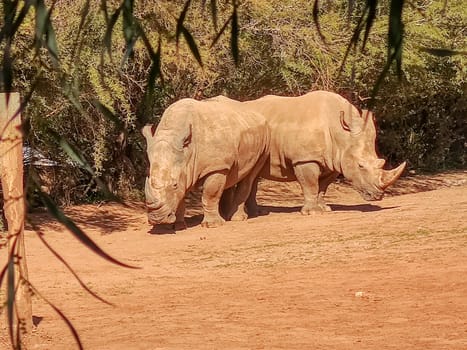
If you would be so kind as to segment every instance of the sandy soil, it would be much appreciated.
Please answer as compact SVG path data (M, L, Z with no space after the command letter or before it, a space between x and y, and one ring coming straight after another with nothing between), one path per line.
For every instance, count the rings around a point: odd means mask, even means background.
M98 301L85 292L67 270L41 243L29 224L26 234L31 282L73 322L86 349L385 349L467 349L467 171L449 174L401 179L386 198L379 202L365 202L344 183L333 184L327 199L334 211L305 217L300 215L301 194L297 184L262 183L258 200L268 214L243 222L230 222L221 228L207 229L198 226L201 219L197 205L190 210L189 229L172 234L150 229L140 204L129 207L113 204L72 207L66 211L98 244L114 257L140 269L127 269L110 264L86 249L66 231L42 213L31 215L32 222L40 228L48 242L61 253L92 290L115 305L110 306ZM77 349L69 330L52 309L35 295L33 349ZM4 328L5 315L0 315L0 349L6 348Z

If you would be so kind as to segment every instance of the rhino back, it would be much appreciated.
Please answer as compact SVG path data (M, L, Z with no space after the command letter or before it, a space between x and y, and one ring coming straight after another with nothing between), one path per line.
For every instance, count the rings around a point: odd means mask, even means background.
M270 162L269 173L262 175L277 180L295 180L295 176L292 170L293 165L302 162L316 161L321 164L332 166L334 154L337 152L334 137L336 132L341 133L339 117L341 110L352 108L350 103L339 95L325 91L316 91L297 97L267 96L253 101L245 102L248 106L264 115L271 130Z
M204 170L201 177L213 170L213 166L229 170L226 188L235 184L249 173L269 147L269 130L265 119L262 115L247 108L241 103L223 96L219 96L212 99L199 102L200 106L199 112L194 123L194 135L200 140L211 140L207 142L199 141L198 155Z
M167 138L168 142L176 143L185 130L190 129L191 135L192 156L186 160L187 168L194 182L210 173L222 170L229 170L235 167L237 172L231 178L232 185L246 174L254 165L260 156L269 145L269 138L265 118L260 114L247 109L243 104L223 96L219 96L214 98L202 101L197 101L193 99L183 99L170 106L165 112L156 132L156 138Z

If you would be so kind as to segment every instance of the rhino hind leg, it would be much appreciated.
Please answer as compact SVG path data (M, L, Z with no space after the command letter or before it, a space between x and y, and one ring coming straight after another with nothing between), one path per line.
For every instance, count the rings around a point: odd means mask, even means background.
M259 178L258 176L268 158L268 154L264 153L259 159L255 166L245 178L237 184L234 197L233 214L232 212L231 220L236 221L241 221L245 220L249 217L254 217L258 216L258 207L256 201L256 195Z
M250 190L250 193L245 203L247 212L248 212L249 217L257 217L261 214L256 200L256 196L258 187L259 177L256 177L256 178L253 182L252 186Z
M224 224L225 220L221 216L219 212L219 204L226 182L226 172L216 172L208 175L204 182L203 188L202 199L202 205L204 213L204 218L201 224L204 228L205 227L211 228L220 226Z
M176 212L176 220L174 224L174 228L176 231L181 230L183 230L187 228L187 225L184 218L185 214L185 202L183 198Z
M339 174L339 173L335 172L331 172L331 173L325 175L319 178L319 190L317 202L319 207L321 207L323 211L332 211L331 207L326 204L324 199L328 186L336 180Z
M233 207L234 197L236 188L237 187L233 186L229 188L224 190L219 203L220 212L224 219L229 220L230 216L233 211Z
M235 189L233 201L233 205L231 209L230 216L231 221L243 221L248 219L247 209L245 204L249 196L251 191L252 185L255 179L255 174L251 174L244 179L239 183L237 185Z
M316 163L310 162L308 163L299 163L294 166L294 171L297 179L302 189L304 196L304 204L301 210L301 215L309 215L315 212L321 212L330 210L330 208L325 205L323 197L320 200L320 187L319 183L320 171L320 166ZM323 188L328 186L323 182Z

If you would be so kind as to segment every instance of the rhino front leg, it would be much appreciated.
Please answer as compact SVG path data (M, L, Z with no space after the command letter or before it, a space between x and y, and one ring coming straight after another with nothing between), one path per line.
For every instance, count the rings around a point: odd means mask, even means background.
M294 166L294 172L297 179L302 189L304 196L304 205L301 210L302 215L309 215L313 212L325 210L319 204L319 182L320 168L318 164L314 163L301 163Z
M202 197L202 205L204 213L204 218L201 224L202 226L211 228L212 227L217 227L223 225L225 221L221 216L219 212L219 204L226 182L226 170L225 172L215 173L208 175L204 182Z

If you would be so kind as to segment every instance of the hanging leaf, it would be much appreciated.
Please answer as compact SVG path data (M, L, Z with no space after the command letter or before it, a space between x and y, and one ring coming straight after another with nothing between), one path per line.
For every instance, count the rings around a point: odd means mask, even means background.
M232 17L232 14L224 24L223 26L214 39L210 46L211 49L218 41L227 28L230 23L231 23L233 15Z
M129 57L133 56L135 43L137 42L138 36L136 21L133 14L134 8L134 0L124 0L122 4L123 24L123 32L126 46L124 55L122 59L121 65L122 67Z
M42 45L42 39L45 34L46 30L46 24L48 15L46 7L43 0L37 0L35 6L35 11L36 15L35 22L35 42L36 50L40 50L39 49Z
M217 31L218 25L218 15L217 0L211 0L210 2L211 16L215 31Z
M319 36L321 40L325 45L327 44L324 36L322 33L319 21L319 0L315 0L313 6L312 14L313 18L313 21L315 25Z
M91 104L107 119L113 123L114 123L117 128L118 131L122 131L125 127L123 123L112 111L99 101L96 99L91 99Z
M26 2L23 6L16 19L14 22L10 23L5 20L5 22L1 31L0 32L0 42L3 41L5 35L7 35L12 41L20 26L23 22L31 6L30 2Z
M100 7L104 14L104 17L106 24L107 27L109 23L109 16L108 11L107 0L101 0L101 5Z
M363 40L362 49L363 51L365 47L368 40L369 35L375 19L376 17L376 12L377 8L378 0L367 0L366 6L368 10L368 14L366 20L366 26Z
M184 26L183 24L190 5L191 4L191 0L187 0L185 3L184 7L177 21L176 30L176 43L178 47L179 39L179 38L183 31Z
M184 26L182 26L181 31L193 55L198 62L201 67L203 67L203 64L200 53L192 35L191 34Z
M161 76L161 44L159 40L159 44L158 49L156 53L151 54L151 58L152 62L151 67L149 74L148 81L148 86L151 91L154 91L155 87L155 83L158 76Z
M49 18L46 34L46 47L49 53L57 64L59 60L58 47L55 32L51 24L50 20Z
M106 30L103 41L104 46L107 50L108 53L111 58L111 54L112 38L113 30L121 12L122 7L119 7L111 17L109 21L108 22Z
M234 61L237 66L239 62L239 54L238 39L239 35L238 18L237 10L236 1L234 0L234 7L232 15L231 28L231 49Z
M12 344L15 344L13 336L14 305L15 301L15 272L14 261L16 254L16 247L18 240L18 236L16 236L13 241L10 248L10 252L8 256L7 269L6 268L7 274L7 314L8 326L10 337ZM2 275L0 282L4 279ZM4 271L2 271L3 276Z
M0 75L2 87L3 88L5 92L12 92L13 78L13 72L11 54L11 49L10 42L8 42L4 49L3 54L2 66L1 77Z
M432 48L420 47L420 50L429 54L440 57L447 57L459 55L467 55L467 51L461 51L446 49L436 48Z
M163 78L161 70L161 38L159 35L158 43L158 47L156 53L153 49L151 43L146 34L142 29L141 32L141 36L144 44L150 56L151 60L151 67L148 78L148 83L150 88L154 88L157 77L160 77L163 82Z
M49 305L59 316L65 323L72 333L73 336L77 344L79 349L82 350L84 349L82 344L78 333L71 322L58 307L57 307L42 295L29 281L25 281L28 285L28 286L34 293L36 295Z
M105 183L97 176L92 167L87 161L83 155L78 149L68 142L65 138L61 136L53 130L49 129L48 132L56 141L59 145L72 160L79 166L88 172L92 177L106 198L110 200L118 202L124 204L122 200L110 191Z
M86 0L86 1L84 4L80 14L80 21L77 33L76 38L80 38L79 37L82 31L87 18L89 14L90 6L90 0Z
M75 278L82 288L92 296L98 300L108 305L114 306L113 305L113 304L107 301L98 295L94 292L81 280L77 274L73 269L57 251L51 247L45 239L43 233L41 233L36 227L34 230L38 237L47 249L62 263Z
M104 259L112 263L123 267L136 269L139 268L121 262L112 257L105 252L88 236L69 218L62 212L52 200L49 196L41 191L38 191L38 194L42 202L45 206L49 212L56 220L62 224L84 245L92 251Z
M358 22L354 30L350 41L348 45L347 46L345 53L338 71L337 77L339 77L342 72L351 50L352 49L356 50L361 33L363 29L364 21L366 14L367 10L366 6L362 14L359 18Z
M404 26L402 20L402 15L404 0L391 0L390 9L389 19L388 36L388 56L387 61L391 63L396 60L396 70L398 75L401 76L402 72L402 47L404 32Z
M126 45L125 52L122 58L120 66L123 67L124 65L131 56L132 58L134 51L134 47L138 39L138 35L135 34L131 40Z

